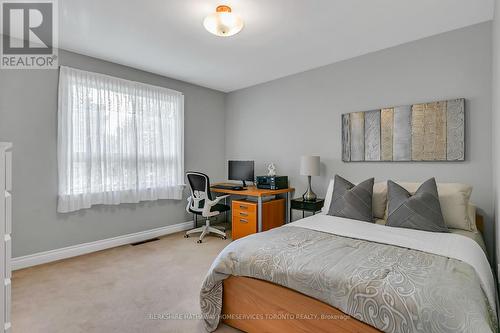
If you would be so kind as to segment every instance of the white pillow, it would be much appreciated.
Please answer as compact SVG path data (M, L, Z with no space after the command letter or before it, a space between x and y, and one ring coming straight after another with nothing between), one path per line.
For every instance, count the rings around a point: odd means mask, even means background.
M468 205L468 215L471 227L472 227L471 231L475 232L479 232L478 231L476 223L476 206L470 203Z
M378 182L374 184L373 191L372 204L373 216L377 219L385 219L385 214L387 203L387 182Z
M326 214L328 213L330 206L333 193L334 185L334 178L333 176L330 180L325 197L324 206L323 206L321 211Z

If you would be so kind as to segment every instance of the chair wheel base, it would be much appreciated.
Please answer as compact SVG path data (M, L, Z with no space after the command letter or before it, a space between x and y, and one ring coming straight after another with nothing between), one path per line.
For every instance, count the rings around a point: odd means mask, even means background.
M184 237L185 238L189 238L189 235L185 234Z
M223 236L222 239L225 240L228 238L225 236Z
M202 243L202 240L197 240L197 243L200 243L198 244Z

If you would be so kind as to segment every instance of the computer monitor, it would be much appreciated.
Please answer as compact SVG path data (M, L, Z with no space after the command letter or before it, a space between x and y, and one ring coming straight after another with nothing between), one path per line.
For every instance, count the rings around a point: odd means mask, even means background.
M239 161L230 160L228 163L228 180L237 180L243 182L243 187L247 187L245 181L254 181L254 161Z

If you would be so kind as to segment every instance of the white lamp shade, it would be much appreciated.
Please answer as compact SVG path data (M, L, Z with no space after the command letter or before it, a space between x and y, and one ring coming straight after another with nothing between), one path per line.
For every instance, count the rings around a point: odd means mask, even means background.
M320 174L320 156L301 156L300 173L301 175L312 176L319 176Z

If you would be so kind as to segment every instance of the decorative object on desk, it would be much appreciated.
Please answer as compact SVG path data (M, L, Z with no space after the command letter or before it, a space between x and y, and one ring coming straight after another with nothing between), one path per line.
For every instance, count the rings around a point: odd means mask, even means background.
M465 161L465 99L460 99L443 101L380 109L363 112L355 112L342 115L342 158L343 162L368 161Z
M267 176L275 176L276 174L276 168L274 163L269 163L267 167L268 171Z
M317 197L315 193L312 191L311 182L311 177L320 175L320 156L301 156L300 174L303 175L308 176L308 188L306 192L302 196L304 200L309 201L315 201Z

